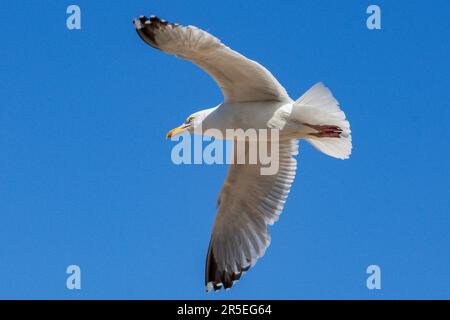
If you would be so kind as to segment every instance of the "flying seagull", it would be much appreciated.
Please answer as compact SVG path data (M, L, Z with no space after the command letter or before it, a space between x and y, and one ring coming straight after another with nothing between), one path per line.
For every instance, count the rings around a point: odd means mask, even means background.
M349 123L329 89L321 83L315 85L296 101L292 100L276 78L263 66L226 46L217 38L205 31L193 26L183 26L162 20L155 16L147 17L142 16L133 20L138 34L145 43L162 51L190 61L208 73L220 87L224 96L224 101L215 107L199 111L189 116L183 124L168 133L168 137L187 131L193 133L200 125L203 131L213 127L223 132L229 128L279 129L279 171L272 175L262 175L260 171L261 163L253 164L231 164L226 180L219 195L217 213L213 228L206 260L205 281L206 291L228 289L264 254L270 242L268 226L277 221L282 211L296 173L297 162L294 157L298 152L298 139L304 139L326 155L341 159L349 158L352 146Z

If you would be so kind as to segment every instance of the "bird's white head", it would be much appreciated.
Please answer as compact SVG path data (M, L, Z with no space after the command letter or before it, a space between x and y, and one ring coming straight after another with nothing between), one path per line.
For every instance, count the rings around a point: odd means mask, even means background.
M203 122L217 107L213 108L212 108L199 111L192 114L186 119L184 123L168 132L166 138L170 138L183 132L186 131L193 133L195 129L199 127Z

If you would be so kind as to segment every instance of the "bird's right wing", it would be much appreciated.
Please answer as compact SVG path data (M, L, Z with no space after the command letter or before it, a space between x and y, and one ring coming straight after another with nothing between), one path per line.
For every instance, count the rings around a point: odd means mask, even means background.
M135 27L141 39L151 46L167 53L189 60L204 70L217 82L223 93L226 102L269 101L291 101L286 91L272 74L268 70L258 63L249 59L226 46L217 38L205 31L193 26L182 26L168 22L153 16L149 18L143 17L134 20Z
M279 144L279 171L273 175L261 175L259 164L232 164L218 200L218 211L214 224L207 256L205 281L207 290L219 290L222 286L229 289L234 281L238 280L242 274L255 264L257 259L263 256L270 243L270 236L266 227L277 221L282 211L296 173L297 162L294 157L298 152L298 142L294 140L287 140ZM247 144L246 149L247 154L249 149Z

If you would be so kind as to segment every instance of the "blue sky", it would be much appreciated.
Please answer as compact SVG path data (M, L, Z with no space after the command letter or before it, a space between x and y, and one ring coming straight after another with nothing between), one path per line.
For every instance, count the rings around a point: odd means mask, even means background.
M372 32L365 27L367 1L206 1L21 1L2 1L0 66L0 298L49 298L68 299L89 298L310 299L450 298L449 127L449 14L447 1L375 1L382 9L382 30ZM272 243L263 259L229 292L207 295L204 291L204 262L215 212L215 202L228 168L224 165L173 165L170 155L174 142L165 139L165 133L197 110L218 104L223 97L214 82L197 67L147 47L138 37L131 22L132 17L151 13L175 22L197 25L222 39L228 45L269 68L295 99L319 80L331 88L351 122L354 144L353 154L348 161L333 160L301 142L298 174L281 220L271 228ZM82 290L67 291L65 268L72 263L82 267ZM81 6L82 30L69 31L66 27L66 7L73 3ZM373 263L382 267L382 290L366 289L366 268Z

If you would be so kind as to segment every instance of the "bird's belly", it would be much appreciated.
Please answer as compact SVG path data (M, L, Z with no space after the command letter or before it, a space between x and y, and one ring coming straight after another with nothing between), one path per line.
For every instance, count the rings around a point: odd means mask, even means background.
M235 103L225 103L219 107L208 121L205 121L206 126L204 134L212 137L227 139L226 135L230 135L231 131L236 130L244 131L248 133L251 131L259 131L262 129L280 128L277 122L282 122L282 116L280 111L284 109L289 108L291 104L284 102L272 102L257 102Z

